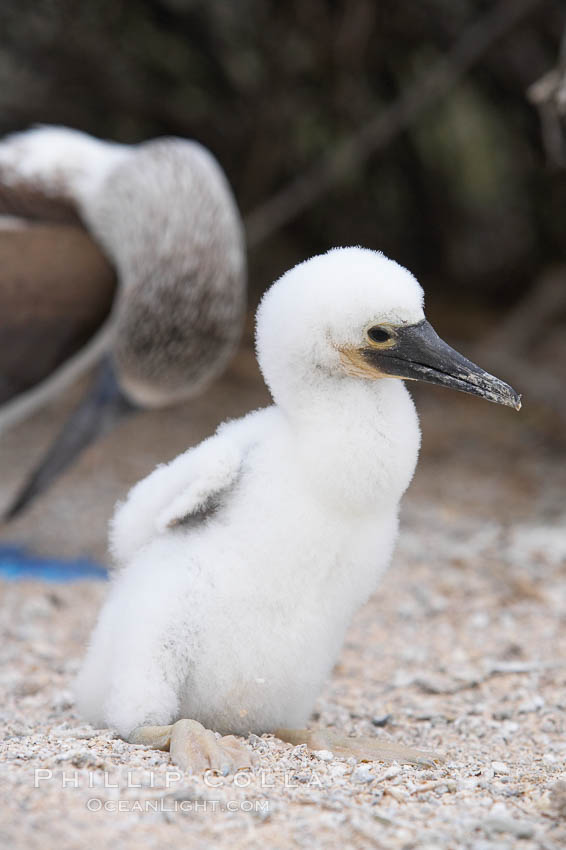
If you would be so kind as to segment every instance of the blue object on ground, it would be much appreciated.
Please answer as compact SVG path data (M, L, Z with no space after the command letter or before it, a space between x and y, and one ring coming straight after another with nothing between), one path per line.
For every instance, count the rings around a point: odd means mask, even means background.
M108 578L108 572L106 568L86 558L68 559L42 557L17 545L0 545L0 578L8 580L34 580L63 583L84 580L104 580Z

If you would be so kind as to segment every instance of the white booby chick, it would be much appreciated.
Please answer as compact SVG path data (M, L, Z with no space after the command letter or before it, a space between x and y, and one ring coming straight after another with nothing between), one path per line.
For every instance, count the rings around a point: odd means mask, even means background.
M390 560L397 534L399 502L414 473L420 443L419 421L405 383L390 376L420 379L460 389L517 408L520 397L507 385L478 368L444 343L424 319L422 287L405 268L371 250L344 248L313 258L288 272L266 292L257 313L257 356L275 404L219 426L216 434L135 485L111 523L111 549L117 567L76 686L79 710L92 724L114 727L126 740L171 749L173 760L187 768L235 768L249 762L250 752L231 736L271 731L293 742L348 750L367 758L403 757L403 751L387 752L373 739L360 742L294 728L306 725L316 698L337 657L352 616L375 589ZM229 737L218 739L208 729Z
M52 374L42 375L41 365L34 364L33 375L44 379L9 400L0 411L0 427L17 422L104 354L111 353L111 365L106 364L91 399L80 408L74 421L8 512L13 515L108 424L133 407L162 407L192 398L224 369L240 338L245 312L245 249L242 222L226 178L213 156L197 142L167 137L132 146L103 142L77 131L59 127L44 127L9 136L0 143L0 213L23 213L29 218L73 219L83 225L116 269L118 287L110 317L84 347L68 351L70 334L65 315L61 317L63 359ZM41 351L35 351L35 358L41 361Z

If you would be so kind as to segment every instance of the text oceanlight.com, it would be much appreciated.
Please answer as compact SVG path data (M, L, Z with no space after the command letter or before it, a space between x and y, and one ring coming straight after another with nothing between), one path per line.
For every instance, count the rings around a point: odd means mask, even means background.
M92 798L87 801L86 808L91 812L125 813L129 812L150 813L191 813L240 812L250 812L269 813L269 800L230 800L226 801L214 800L179 800L168 797L159 799L145 800L102 800L98 798Z

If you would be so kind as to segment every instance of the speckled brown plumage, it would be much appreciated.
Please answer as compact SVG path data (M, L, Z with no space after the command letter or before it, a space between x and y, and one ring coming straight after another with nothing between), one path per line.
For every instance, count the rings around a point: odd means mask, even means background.
M0 214L17 215L36 222L64 222L83 229L88 272L71 250L69 257L81 281L90 274L100 274L100 292L90 285L95 301L108 289L96 255L98 245L115 270L118 281L105 347L112 353L121 389L141 406L164 406L192 396L223 370L240 337L245 309L245 257L243 229L229 186L213 156L195 142L173 138L158 139L135 146L109 145L72 130L46 127L13 136L0 143ZM23 249L20 273L45 283L44 301L53 298L55 313L60 306L49 270L59 232L53 229L53 250L29 239L33 261L28 264ZM33 368L22 380L11 381L13 395L46 378L46 370ZM39 336L27 353L20 351L19 361L44 360ZM6 264L0 274L0 290L12 286L14 277ZM71 338L86 342L84 327L79 334L68 328ZM63 309L60 320L72 325L74 316ZM67 269L67 286L77 286L71 268ZM4 257L8 254L6 235L0 245ZM68 347L69 359L77 355L77 345ZM56 371L61 365L61 354L51 362ZM21 249L25 233L20 227L17 237ZM92 333L100 328L100 321L91 322ZM87 236L93 240L89 258Z

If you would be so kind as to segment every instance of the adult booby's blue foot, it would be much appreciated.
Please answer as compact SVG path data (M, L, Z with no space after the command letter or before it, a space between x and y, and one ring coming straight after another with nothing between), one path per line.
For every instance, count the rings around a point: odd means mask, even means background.
M103 322L108 306L108 269L87 238L70 240L75 249L66 253L77 269L64 272L71 292L86 290L85 269L88 273L89 298L100 309L89 324L82 310L67 311L70 302L58 286L48 311L49 297L39 283L36 288L42 295L38 318L31 285L27 310L22 311L21 298L11 327L9 304L0 320L0 335L9 340L18 335L19 356L4 384L14 390L0 395L0 431L35 410L81 372L108 355L90 400L78 408L75 416L7 512L7 517L18 512L73 460L77 453L109 424L133 409L167 406L193 397L224 369L239 340L245 313L245 248L241 220L225 176L213 156L196 142L175 138L163 138L132 146L107 143L63 127L41 127L0 140L0 214L11 213L32 221L65 221L85 230L110 261L119 279L110 314ZM36 227L4 229L1 244L17 239L19 256L16 278L25 277L25 236L29 231L31 252L39 250ZM53 244L63 233L68 240L73 228L51 228ZM36 256L28 274L41 278L43 270ZM3 267L0 282L13 291L14 281ZM45 269L51 268L48 239L42 245ZM29 330L28 352L23 343ZM102 296L96 300L97 280Z
M274 732L291 741L367 757L423 761L423 754L375 741L353 741L333 733L304 730L317 696L336 659L352 616L371 594L389 563L397 534L399 502L413 475L421 435L413 402L400 377L444 384L518 409L519 397L508 385L480 369L441 341L424 318L421 287L409 272L380 254L359 248L337 249L301 264L283 276L265 295L257 314L257 353L275 404L220 426L216 434L137 484L117 510L111 525L111 546L117 569L76 685L79 710L90 722L111 726L128 739L173 748L173 758L190 767L237 765L232 738L214 743L206 727L223 735Z

